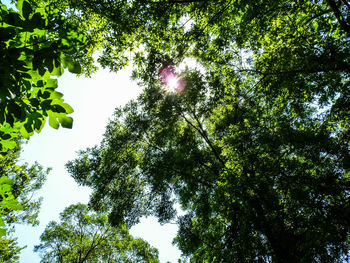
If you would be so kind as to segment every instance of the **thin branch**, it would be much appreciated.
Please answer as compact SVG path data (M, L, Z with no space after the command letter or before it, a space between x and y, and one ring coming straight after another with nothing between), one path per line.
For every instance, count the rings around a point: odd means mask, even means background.
M325 10L321 12L320 13L315 15L315 16L310 17L305 23L306 25L312 21L313 20L328 13L332 12L332 9L329 9Z
M212 144L208 137L206 133L203 129L200 123L197 118L196 120L199 126L200 127L198 127L192 123L192 122L188 120L184 114L182 114L182 116L188 124L196 130L202 137L206 142L212 151L214 155L217 159L222 165L224 167L226 167L225 163L220 156L213 145Z
M94 244L95 242L95 238L93 238L93 240L91 244L89 249L84 257L79 263L84 263L87 259L89 255L94 249L100 245L103 240L107 240L105 239L109 236L102 236L105 234L109 231L109 227L107 227L107 228L104 232L99 239L97 237L97 242L98 243ZM94 236L96 236L97 232L96 233L95 231Z
M339 23L341 28L349 35L350 35L350 27L344 19L344 18L335 1L333 0L327 0L327 1L329 5L332 9Z
M274 71L266 72L258 70L252 69L239 69L234 71L239 72L249 72L264 75L266 76L271 75L284 75L289 74L308 73L322 73L336 71L345 71L349 72L350 70L350 66L348 63L340 62L333 67L331 68L320 68L304 69L300 69L281 71Z

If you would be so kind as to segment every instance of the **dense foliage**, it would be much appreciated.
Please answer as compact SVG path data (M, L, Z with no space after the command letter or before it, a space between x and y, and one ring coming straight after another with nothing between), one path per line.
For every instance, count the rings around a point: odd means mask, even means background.
M40 189L41 189L51 169L45 169L37 163L29 166L27 163L19 164L20 152L20 142L17 147L7 152L6 155L1 157L0 162L0 175L2 176L6 175L12 183L11 193L20 205L21 207L21 211L11 211L11 209L2 211L5 215L4 220L10 225L17 222L30 224L34 226L38 224L38 215L42 200L42 198L36 198L35 194Z
M19 258L19 254L21 250L20 246L19 248L15 238L1 237L0 240L0 258L1 262L12 263L18 263Z
M30 190L30 179L13 163L7 166L20 136L27 138L42 129L47 117L53 128L72 126L71 107L62 100L62 94L56 91L57 79L66 67L70 72L91 74L96 68L92 55L99 50L99 63L115 72L131 62L135 66L134 76L145 88L140 97L115 113L115 119L109 123L101 146L80 152L80 157L66 165L77 182L93 189L90 205L104 213L108 212L110 222L119 227L119 234L128 236L122 224L133 225L143 216L153 214L165 223L177 217L174 203L180 203L186 214L176 219L180 229L174 243L194 262L338 262L349 261L350 206L349 199L350 68L350 4L343 0L254 1L210 0L79 0L73 1L19 0L17 4L18 11L9 10L1 3L0 54L0 139L4 172L0 178L0 211L8 222L20 218L15 210L25 208L26 189ZM98 241L88 238L71 254L48 250L53 237L71 237L62 234L60 224L52 223L42 237L43 243L37 248L44 253L44 262L53 258L81 256ZM3 255L17 255L15 240L2 239ZM33 223L36 217L29 212L23 219ZM195 61L195 66L183 69L187 61ZM61 217L68 220L74 209ZM76 206L83 211L88 212L86 207ZM108 223L103 215L104 226ZM32 168L40 175L38 168Z
M80 204L68 206L60 215L60 223L52 221L47 226L40 238L41 244L35 247L35 251L42 253L42 263L52 263L56 262L63 263L69 263L74 262L79 263L108 262L112 263L123 262L147 262L154 263L158 262L158 251L152 247L144 240L132 237L124 226L116 227L112 227L108 222L108 217L104 214L92 212L86 205Z
M22 248L18 247L16 239L12 235L14 231L14 224L23 223L35 226L39 223L38 219L39 211L41 206L42 198L37 198L36 193L43 185L50 170L51 169L44 169L37 163L32 165L24 164L19 165L20 143L18 142L16 148L7 151L5 155L0 157L0 178L8 178L4 181L12 187L6 186L8 191L5 198L2 199L1 206L2 207L1 212L3 223L1 231L5 234L5 228L7 231L6 236L1 237L0 242L0 262L18 262L18 257Z
M47 7L37 8L26 1L18 0L16 6L18 11L10 9L0 2L0 139L0 161L2 166L0 181L0 226L5 225L1 217L4 213L8 215L10 210L17 210L24 209L23 215L29 222L33 223L38 212L36 202L25 201L28 196L28 190L33 191L37 186L29 186L29 180L33 182L39 178L35 176L40 173L37 168L19 167L13 160L19 158L13 156L20 138L29 138L35 131L40 133L48 116L50 126L57 129L60 125L66 128L72 128L72 118L67 115L73 112L72 108L62 100L63 94L56 91L57 85L57 77L63 73L63 66L71 72L79 74L81 70L80 64L71 56L84 48L85 39L83 35L78 35L75 31L73 26L63 26L64 18L57 10ZM28 169L34 174L33 179L23 175L21 169ZM0 228L0 236L5 234L4 229ZM12 217L11 221L17 221L16 217Z
M63 66L67 67L72 73L81 73L80 65L68 55L76 53L78 49L82 47L85 41L82 35L78 36L73 27L63 27L64 19L56 10L45 8L34 8L26 1L18 1L17 6L20 11L8 10L6 6L1 3L1 44L0 48L1 62L1 78L0 111L1 151L14 148L16 144L16 139L20 134L26 139L35 131L40 132L48 116L50 126L58 128L60 122L63 127L72 127L72 118L65 115L73 112L72 108L62 100L62 94L56 91L57 85L57 77L63 73Z
M175 241L185 255L195 262L341 262L349 259L350 208L349 197L349 131L350 23L348 15L350 6L345 1L104 1L71 1L68 6L80 15L76 16L62 5L60 10L67 15L67 21L73 23L86 18L86 25L93 21L93 14L101 19L105 26L98 31L103 36L95 46L101 48L100 64L116 71L130 61L135 67L134 77L146 88L140 97L115 113L115 118L108 126L101 146L82 151L79 158L66 165L77 182L92 187L93 193L90 203L95 209L110 211L110 221L116 225L120 223L135 224L141 216L152 214L157 216L161 222L167 222L175 217L174 203L179 202L187 214L177 219L179 231ZM178 83L175 93L166 90L168 74L177 75ZM189 59L195 60L197 69L180 70L182 65Z

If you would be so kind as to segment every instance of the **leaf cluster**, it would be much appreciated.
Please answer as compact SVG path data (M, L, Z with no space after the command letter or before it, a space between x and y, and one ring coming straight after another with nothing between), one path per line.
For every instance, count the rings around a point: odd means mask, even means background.
M41 253L42 257L41 262L58 262L62 263L67 262L87 263L92 262L158 262L158 251L150 246L148 243L141 239L132 237L124 226L117 227L112 227L108 222L108 217L103 213L96 213L89 209L86 205L80 204L68 206L60 215L60 223L52 221L47 226L40 238L42 244L35 246L34 250Z
M81 70L80 66L71 56L84 45L85 37L76 34L73 27L63 29L64 18L55 11L48 8L34 8L26 1L17 1L18 12L9 9L1 3L1 26L0 35L1 43L0 47L1 67L0 122L1 150L3 152L16 146L15 140L20 135L25 138L29 138L35 131L40 132L44 125L47 117L49 117L49 125L57 129L61 125L66 128L72 128L72 118L67 116L74 111L62 98L63 94L56 91L57 85L57 77L62 76L64 66L71 72L79 74Z
M15 238L11 235L14 231L14 224L24 223L34 226L39 223L38 218L39 211L41 206L42 198L36 198L35 194L42 186L46 179L48 173L50 169L45 170L37 163L30 166L27 164L18 164L19 160L20 148L21 142L17 142L18 146L12 150L8 150L6 154L1 156L0 161L0 176L2 184L1 185L1 218L2 226L1 230L2 236L0 242L0 260L4 262L18 262L20 252L23 248L19 247L17 243L17 238Z

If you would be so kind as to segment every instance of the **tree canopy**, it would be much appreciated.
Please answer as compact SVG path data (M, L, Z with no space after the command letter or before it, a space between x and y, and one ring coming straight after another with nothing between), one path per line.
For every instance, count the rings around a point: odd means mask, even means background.
M152 248L148 243L141 239L132 237L128 232L125 226L113 227L108 223L108 217L103 213L96 213L91 211L86 205L80 204L68 206L60 215L60 223L52 221L47 226L40 238L41 244L35 247L35 251L42 253L42 263L48 262L71 263L107 262L111 263L126 262L147 262L154 263L158 262L158 253L157 249Z
M3 235L0 240L0 262L18 262L19 256L21 249L17 244L17 238L13 238L14 228L14 224L28 224L34 226L39 224L38 216L41 205L42 199L36 196L37 192L43 185L50 170L51 169L45 169L37 163L29 166L27 163L19 164L19 159L21 146L21 142L19 140L15 148L6 152L6 154L0 157L0 176L2 184L2 190L6 190L5 194L1 196L1 210L2 222L3 222L1 230Z
M101 145L81 152L77 159L68 163L67 168L77 182L93 189L90 205L102 213L109 213L109 221L116 226L133 225L143 216L156 215L163 224L175 219L180 227L175 242L191 262L341 262L349 260L350 206L349 199L350 67L350 4L342 0L297 1L167 0L96 0L58 1L32 0L28 2L18 1L19 12L10 11L1 4L1 38L0 53L4 61L12 61L9 65L0 65L5 71L0 99L0 131L2 151L15 147L14 140L21 134L26 137L41 129L47 116L52 127L71 127L72 121L67 115L73 111L61 98L62 94L55 91L56 79L50 76L60 76L63 65L75 73L91 74L95 69L93 54L99 53L98 63L116 72L128 64L134 65L134 78L145 88L139 98L116 110L114 118L108 125ZM0 178L6 187L0 189L4 201L12 200L10 182L7 178ZM49 233L57 224L53 223L44 234L41 249L49 248ZM179 203L186 214L176 217L175 203ZM46 254L49 259L58 253L52 251ZM194 66L189 66L189 61L194 61Z
M18 145L13 149L8 151L5 156L0 157L0 176L6 176L12 183L11 193L21 207L21 211L13 211L10 209L3 211L5 221L9 226L15 223L26 223L34 226L39 224L38 216L42 200L42 198L37 198L35 194L41 189L51 169L44 169L40 164L36 163L32 165L26 164L28 163L19 164L22 143L18 141Z
M79 157L66 166L77 182L93 189L90 203L94 208L110 212L110 221L116 225L120 223L135 224L141 216L153 214L162 222L174 220L176 212L172 204L178 202L187 214L176 219L180 229L174 243L194 262L341 262L348 259L350 223L349 190L349 81L350 73L349 4L345 1L95 1L73 1L68 6L81 15L74 17L73 12L66 12L70 22L94 15L103 18L104 28L98 30L103 37L97 46L101 49L100 63L114 71L129 62L135 66L134 76L145 89L140 97L123 108L117 109L100 146L82 151ZM167 91L169 75L178 79L176 91ZM189 59L195 60L196 66L181 70Z

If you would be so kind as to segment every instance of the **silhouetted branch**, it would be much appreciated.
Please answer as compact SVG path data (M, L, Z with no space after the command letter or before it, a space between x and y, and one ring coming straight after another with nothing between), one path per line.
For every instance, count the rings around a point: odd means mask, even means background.
M350 27L344 19L344 18L335 1L333 0L327 0L327 1L329 5L332 9L339 23L341 28L348 34L350 35Z

